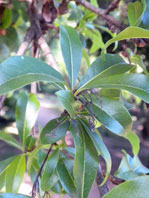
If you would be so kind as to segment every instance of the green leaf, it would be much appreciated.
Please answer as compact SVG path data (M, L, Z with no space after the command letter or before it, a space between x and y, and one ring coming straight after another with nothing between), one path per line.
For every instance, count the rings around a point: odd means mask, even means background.
M21 150L21 146L19 144L16 140L17 139L13 138L13 136L6 132L0 131L0 140L2 140L9 144L10 145L15 147Z
M9 58L2 63L0 65L0 74L1 78L0 79L0 95L2 95L14 90L18 89L26 85L36 81L46 81L52 83L63 82L63 78L60 73L59 73L51 67L45 63L37 59L31 57L23 56L15 56Z
M6 171L4 171L0 176L0 192L1 190L5 185L5 179Z
M17 156L12 156L14 157L10 157L0 162L0 175L6 170L8 166L16 157Z
M11 24L12 20L12 16L11 9L10 9L6 7L4 11L1 19L1 23L0 28L3 29L7 29Z
M93 81L96 81L96 79L101 79L101 78L110 76L118 74L124 73L131 69L133 66L129 64L126 64L122 58L118 55L109 54L105 54L104 56L102 55L95 60L88 69L80 83L78 87L81 89L84 87L85 87Z
M31 197L26 195L20 194L16 194L10 193L12 194L8 193L2 193L4 194L0 194L0 198L31 198Z
M93 133L86 124L83 120L80 120L83 126L90 137L99 155L101 155L105 161L106 165L106 173L105 177L103 181L100 185L100 186L104 185L104 184L108 178L109 175L111 171L112 163L111 157L109 152L103 141L95 132Z
M74 166L73 171L74 179L77 191L77 198L84 198L84 187L85 169L85 144L83 132L79 130L78 123L77 121L72 121L70 130L72 134L75 146L75 148L76 152L74 160Z
M42 144L49 144L54 143L63 138L65 135L67 131L69 126L69 122L64 118L66 117L60 117L55 119L54 119L47 123L45 127L42 130L40 134L40 140Z
M25 143L25 147L27 151L32 151L30 150L34 149L36 141L35 137L32 135L28 135L30 136L27 136Z
M88 28L85 28L83 31L83 33L91 39L92 43L92 45L90 49L90 53L94 53L99 49L101 48L102 49L104 48L104 44L103 42L101 33L97 30L96 29L92 29L92 30Z
M47 162L46 162L44 170L42 174L41 181L41 187L42 191L49 191L50 187L51 189L52 187L58 180L58 178L56 178L55 183L53 182L51 182L51 177L53 180L52 176L53 177L55 171L59 158L60 151L58 149L54 151L53 151L51 155L48 158Z
M148 173L149 173L149 169L144 166L139 159L137 155L136 155L133 157L132 157L124 151L123 150L124 156L121 161L120 165L118 169L115 173L114 175L119 178L125 180L129 180L139 176L140 175L144 175Z
M149 176L140 176L142 177L138 177L134 179L123 183L114 188L107 194L102 198L115 198L113 197L120 198L133 198L131 197L138 198L148 198L149 193L148 190Z
M130 143L132 147L133 154L136 155L137 155L140 149L140 142L138 136L134 133L131 132L127 133L126 137Z
M105 46L104 50L105 49L111 45L113 43L117 41L128 39L137 38L149 38L149 31L138 27L127 27L127 28L120 32L118 35L111 39L106 42Z
M69 173L69 172L62 159L60 160L59 161L57 167L58 174L59 176L60 182L65 191L67 192L70 197L75 198L77 197L76 192L76 190L74 182L72 177Z
M76 110L79 105L79 104L75 99L74 95L73 95L72 91L65 90L61 90L57 92L56 93L56 94L58 97L61 103L66 110L72 118L75 118L76 117L75 113L76 115Z
M149 76L146 76L142 74L119 74L121 75L107 76L109 77L100 78L100 76L98 80L98 77L90 81L81 87L80 88L78 91L78 92L84 89L93 88L102 88L123 89L139 97L143 100L148 103L149 101Z
M129 2L131 3L128 3L128 17L130 25L131 26L137 26L139 25L141 21L141 17L144 12L146 8L146 4L145 0L144 0L141 2L137 1L133 3Z
M78 198L87 198L89 193L96 176L96 174L98 167L98 155L96 150L90 138L86 132L83 128L80 123L73 121L72 122L71 127L71 131L75 145L76 152L74 162L73 175L74 173L74 180L75 182L78 195Z
M80 41L79 37L76 31L72 27L66 26L65 27L61 26L60 29L60 38L61 48L63 56L67 70L71 84L71 88L73 89L75 85L78 74L80 67L82 52L82 45Z
M26 92L22 92L19 96L17 101L16 108L16 124L19 132L19 136L22 143L22 144L23 149L25 144L26 139L34 125L36 121L38 114L40 106L40 104L36 98L34 94L29 94Z
M107 97L103 97L99 95L94 96L93 94L92 99L93 104L94 104L100 108L98 112L96 108L95 111L95 113L97 118L103 122L104 126L110 130L112 132L118 135L126 136L129 131L131 130L132 126L132 120L130 115L126 108L123 105L121 101L115 100L112 99ZM99 117L101 113L101 116L103 113L103 117L101 118Z
M6 192L8 192L17 193L18 191L24 176L25 170L25 157L24 155L20 155L18 156L10 163L8 169L7 167L6 176Z

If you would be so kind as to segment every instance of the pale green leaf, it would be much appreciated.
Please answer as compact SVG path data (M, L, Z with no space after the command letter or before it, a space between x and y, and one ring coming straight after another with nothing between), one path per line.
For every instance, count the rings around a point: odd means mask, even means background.
M131 132L127 133L126 137L130 143L132 147L133 154L136 155L137 155L140 149L140 142L138 136L134 133Z
M118 35L111 39L106 42L105 46L104 50L105 49L111 45L113 43L117 41L128 39L137 38L149 38L149 31L138 27L127 27L127 28L120 32Z

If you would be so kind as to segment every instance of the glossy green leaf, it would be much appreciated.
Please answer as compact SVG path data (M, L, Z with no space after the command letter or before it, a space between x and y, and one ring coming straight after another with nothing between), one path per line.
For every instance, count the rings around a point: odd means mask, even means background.
M78 195L78 198L87 198L89 193L96 176L96 174L98 167L98 155L96 150L90 138L83 128L80 123L74 121L71 125L71 131L75 145L76 154L75 155L73 172L74 176L74 180L75 182Z
M66 110L72 118L75 118L76 117L75 113L76 115L76 110L79 104L78 103L75 99L74 95L73 95L72 91L65 90L61 90L57 92L56 93L56 94L58 97L61 103Z
M17 193L22 182L24 176L25 170L25 157L24 155L20 155L18 156L12 161L7 169L6 174L6 192L15 193Z
M36 121L38 114L40 106L40 104L34 95L35 94L29 94L26 92L22 92L19 96L17 101L16 110L16 124L19 132L19 136L22 143L22 147L24 147L24 146L26 139L34 125Z
M11 25L12 19L12 13L10 8L6 7L5 8L5 9L2 15L0 28L2 29L6 29Z
M133 198L131 197L138 198L148 198L149 194L148 190L149 176L140 176L142 177L138 177L134 179L123 183L114 188L107 194L102 198L115 198L113 197L120 198Z
M0 194L0 198L31 198L31 197L26 195L20 194L6 193L2 193L4 194Z
M127 132L128 132L131 130L132 126L132 120L130 114L120 101L111 99L111 98L99 96L100 95L95 95L97 96L92 96L92 102L97 106L95 109L96 110L95 112L97 119L102 121L105 127L109 129L112 132L118 135L126 136ZM100 115L104 116L100 118ZM99 107L99 110L96 108Z
M2 95L31 83L37 81L46 81L52 83L63 82L63 78L60 73L59 73L51 67L45 63L37 59L31 57L23 56L15 56L9 58L2 63L0 65L0 77L1 75L0 82L0 95Z
M45 127L42 130L40 134L40 140L42 144L49 144L54 143L63 138L65 135L67 131L69 126L69 122L64 118L66 117L60 117L55 119L54 119L47 123Z
M58 174L59 176L60 182L65 191L67 192L70 197L75 198L77 197L76 192L76 188L72 177L69 173L69 172L62 159L60 160L59 161L57 167Z
M109 175L111 171L112 163L111 157L109 152L106 146L103 141L95 132L93 133L86 124L83 120L80 120L83 126L90 137L98 153L98 155L101 155L105 161L106 165L106 174L103 182L100 184L101 186L104 185L104 184L108 178Z
M100 95L104 96L105 97L112 98L110 99L118 100L120 97L121 91L117 89L101 89L100 91Z
M130 143L132 147L132 151L134 155L137 155L140 149L140 142L138 136L134 133L131 132L127 133L126 137Z
M15 147L19 149L21 149L21 147L18 142L17 142L15 138L13 138L13 136L6 132L0 131L0 140L2 140L9 144L10 145Z
M80 41L79 37L76 31L72 27L66 26L65 27L61 26L60 29L60 38L61 48L63 56L67 70L71 84L71 88L73 89L75 85L78 74L80 67L82 52L82 45Z
M72 134L75 146L76 153L75 155L74 162L74 166L73 171L74 179L77 191L77 198L84 198L84 187L85 169L85 144L83 132L79 130L78 123L77 121L72 121L71 125L70 130Z
M59 150L55 150L55 152L54 150L50 156L49 156L45 165L44 171L42 172L41 183L41 187L42 191L48 191L58 180L58 178L55 177L54 179L56 178L55 183L50 181L52 180L54 181L52 177L53 177L55 171L59 158Z
M106 88L123 89L139 97L143 100L148 103L149 101L149 76L146 76L142 74L119 74L121 75L107 76L109 77L99 78L101 77L93 79L95 80L90 81L81 87L80 88L78 91L78 92L84 89L93 88Z
M149 31L138 27L127 27L127 28L120 32L118 35L111 39L106 42L105 46L104 50L105 49L111 45L113 43L117 41L128 39L137 38L149 38Z
M109 54L105 54L104 56L102 55L95 60L88 69L87 71L80 82L78 87L82 89L84 87L85 87L92 82L98 80L96 79L101 79L101 78L124 73L131 69L133 66L129 64L126 64L122 58L118 55Z
M25 147L27 151L30 151L34 148L36 141L35 137L32 135L28 135L30 136L27 136L25 143Z
M146 5L145 0L144 0L141 2L137 1L133 3L129 2L131 3L128 3L128 16L129 22L131 26L137 26L139 25L141 21L141 17L144 12L146 8Z

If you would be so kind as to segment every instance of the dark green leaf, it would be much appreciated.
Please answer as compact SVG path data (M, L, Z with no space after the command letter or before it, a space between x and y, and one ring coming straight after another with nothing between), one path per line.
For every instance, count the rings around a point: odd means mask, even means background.
M115 134L124 136L131 130L132 126L132 120L130 114L120 101L111 99L111 98L99 96L97 94L96 96L92 96L92 102L101 109L98 109L100 110L95 109L96 111L95 113L99 120L101 120L106 128L107 128ZM99 116L99 114L103 114L103 116L101 119ZM108 118L107 120L104 118ZM103 113L102 112L103 110ZM110 117L107 117L108 116Z
M7 167L6 176L6 192L15 193L19 192L18 191L24 176L25 170L25 156L23 155L19 155L21 156L18 156L10 163L8 169Z
M3 13L1 21L1 26L0 27L1 29L5 29L9 27L11 24L12 20L12 16L11 9L7 7L6 7Z
M91 81L90 81L81 87L78 91L78 92L82 90L82 89L93 88L106 88L123 89L130 92L135 95L139 97L143 100L148 103L149 101L149 76L146 76L142 74L121 74L119 75L110 76L106 77L97 79L99 78L97 78Z
M80 120L85 129L86 133L87 132L91 139L98 153L98 155L101 155L105 161L106 165L106 173L104 181L99 185L103 185L107 179L111 171L112 163L111 157L109 152L107 148L101 138L94 132L94 133L91 131L83 120Z
M78 197L76 195L76 190L75 185L73 179L69 173L69 172L62 159L60 160L59 161L57 167L58 174L59 176L60 182L65 191L67 192L70 197L74 198Z
M62 52L65 63L69 77L71 84L71 88L73 89L75 85L78 74L80 67L82 52L82 45L80 41L79 37L76 31L72 27L66 26L65 27L61 26L60 29L60 40Z
M54 174L56 173L54 173L59 159L59 150L55 150L48 158L47 162L46 162L44 170L42 174L41 181L41 189L44 191L48 191L58 180L58 176L57 178Z
M102 55L95 60L88 69L83 78L79 84L78 88L82 87L81 88L85 87L93 81L96 81L96 79L101 79L101 78L110 76L118 74L124 73L131 69L133 66L129 64L126 64L122 58L118 55L109 54L105 54L104 56Z
M31 83L37 81L46 81L51 83L62 82L63 82L63 77L58 72L48 65L37 59L31 57L23 56L15 56L9 58L0 65L0 74L1 78L0 79L0 95L2 95Z
M17 142L15 138L13 138L13 136L6 132L0 131L0 140L2 140L9 144L10 145L15 147L19 149L21 149L21 147L18 142Z
M24 92L20 94L17 101L16 110L16 122L19 133L19 136L22 143L22 147L24 148L25 143L26 139L34 125L37 118L40 105L40 104L36 98L33 94L29 94L26 92Z
M47 124L42 130L40 134L40 140L42 144L49 144L54 143L63 138L65 135L67 131L69 126L69 122L67 121L65 117L59 117L59 118L51 120L51 121L47 123Z
M76 152L74 162L73 175L74 173L74 179L76 186L77 190L78 198L87 198L89 193L95 178L98 166L98 155L96 150L90 138L86 132L83 128L80 123L73 121L71 125L71 131L75 145Z
M0 161L0 175L6 170L8 166L16 157L17 156L13 156L13 157L8 158L2 161Z
M0 198L31 198L31 197L26 195L20 194L14 194L10 193L12 194L8 193L2 193L4 194L0 194Z
M149 180L149 176L140 176L142 177L138 177L134 179L123 183L114 188L107 194L102 198L133 198L131 197L138 198L148 198L149 194L148 187Z

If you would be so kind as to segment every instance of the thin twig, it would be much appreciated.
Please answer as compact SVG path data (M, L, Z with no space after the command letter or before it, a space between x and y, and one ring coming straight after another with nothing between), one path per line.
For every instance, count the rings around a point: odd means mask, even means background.
M52 54L52 53L47 43L43 37L41 36L38 41L38 43L43 53L43 54L46 58L47 63L52 66L52 67L58 71L59 71L59 69L55 59L53 55Z
M99 164L97 172L96 180L99 190L99 191L101 195L101 197L105 195L107 193L108 193L109 190L106 184L106 183L102 186L99 185L103 182L104 178L102 174L102 172L100 164Z
M47 160L49 155L52 150L52 148L54 144L51 144L50 148L49 149L43 162L39 170L33 185L32 192L32 198L35 198L36 196L36 187L38 183L38 179L41 175L42 170Z
M4 101L6 96L0 96L0 111L1 111L3 104Z
M120 29L124 29L125 28L123 24L122 24L114 18L112 16L108 15L106 15L104 10L100 8L98 8L94 6L88 2L84 0L75 0L77 4L79 4L95 13L103 18L108 22L114 25L118 28Z
M111 3L105 11L104 13L107 15L108 14L115 9L118 8L118 7L120 0L115 0L112 2Z

